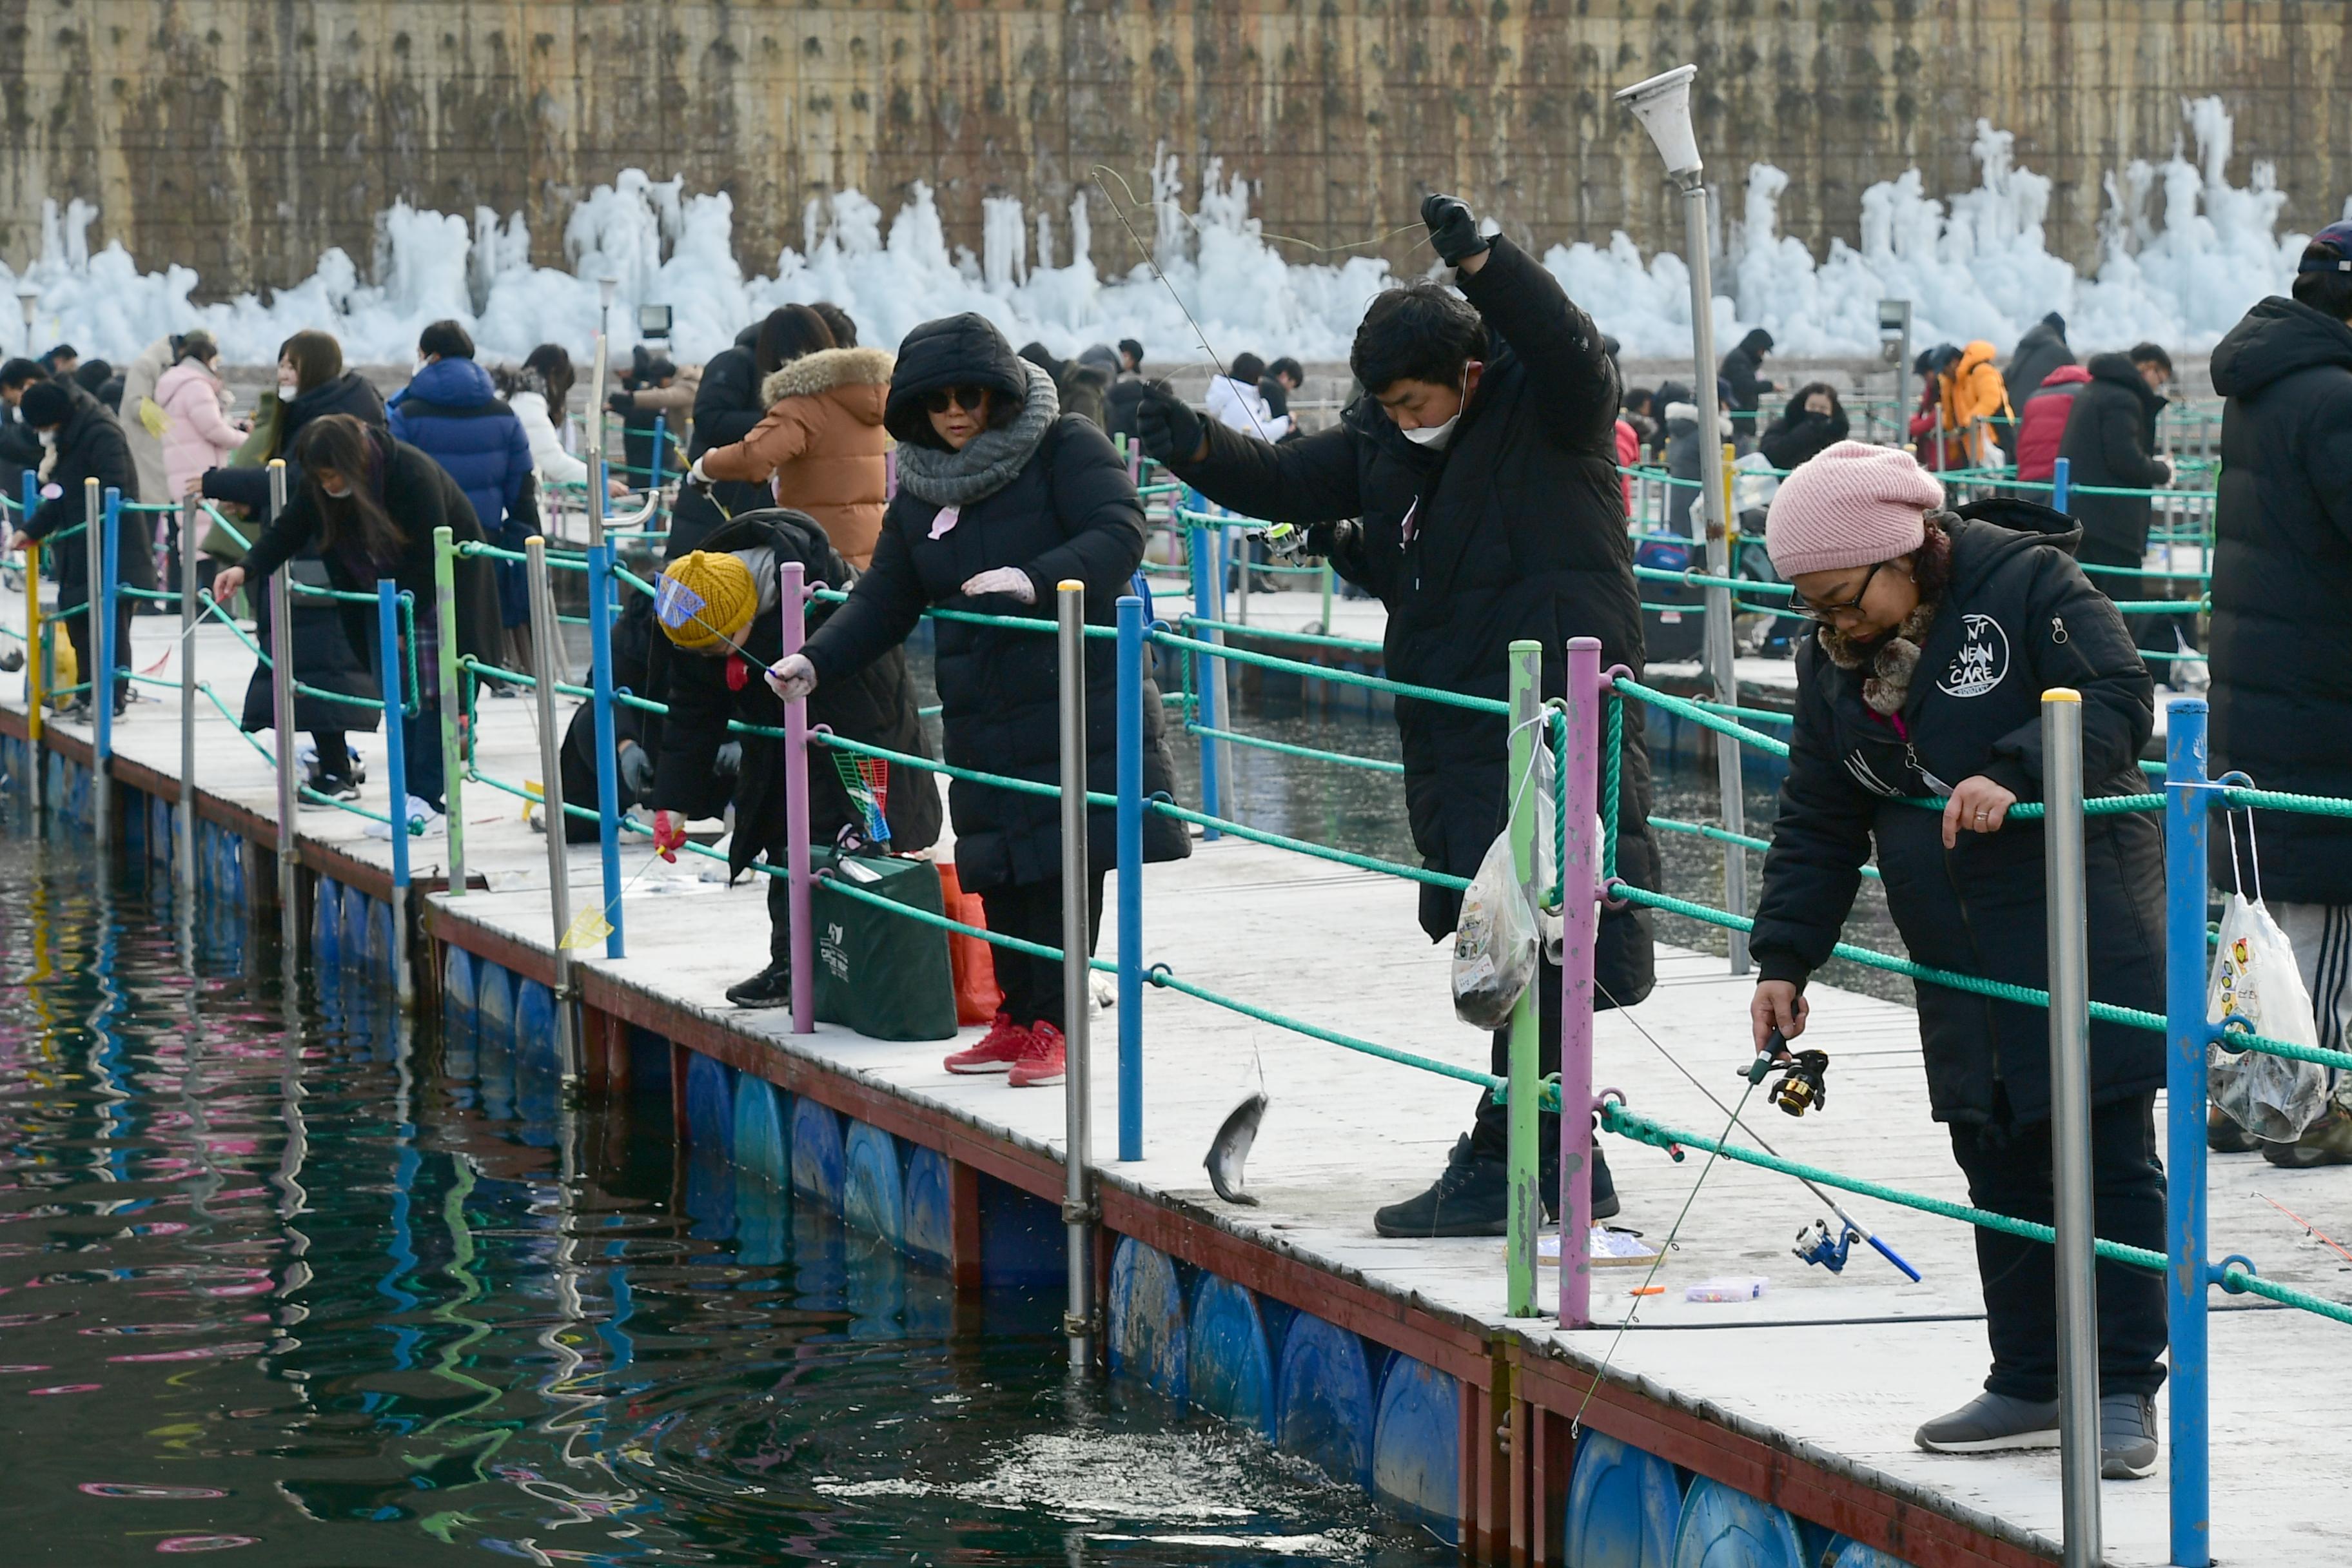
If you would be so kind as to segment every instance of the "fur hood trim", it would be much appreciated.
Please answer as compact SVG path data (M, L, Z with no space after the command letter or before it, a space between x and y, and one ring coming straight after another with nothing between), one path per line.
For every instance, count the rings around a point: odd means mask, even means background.
M888 385L896 361L888 352L873 346L819 350L779 367L762 381L760 390L761 402L769 405L791 396L817 395L845 385Z

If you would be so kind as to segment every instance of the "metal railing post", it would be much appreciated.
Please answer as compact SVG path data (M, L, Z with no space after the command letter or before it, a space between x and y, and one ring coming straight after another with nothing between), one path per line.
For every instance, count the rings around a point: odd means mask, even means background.
M111 806L108 763L111 728L113 688L112 606L107 581L112 552L107 547L113 534L119 494L102 491L96 478L85 480L86 615L89 668L82 673L92 732L90 801L93 836L101 849L110 842Z
M653 438L648 478L648 489L658 493L663 482L664 451L666 441L666 413L657 413L653 426Z
M1095 1337L1090 1174L1089 1014L1091 1000L1087 696L1084 584L1064 579L1056 587L1059 691L1062 933L1066 1058L1066 1225L1068 1303L1064 1323L1072 1371L1084 1371L1091 1364Z
M1537 1239L1541 1225L1538 1109L1540 1074L1537 984L1540 984L1540 965L1537 979L1515 1002L1510 1015L1507 1077L1507 1312L1515 1319L1536 1314ZM1540 743L1540 643L1524 638L1510 644L1508 766L1509 812L1507 828L1517 884L1537 895L1534 783L1535 747ZM1571 1231L1562 1227L1563 1258Z
M2088 1047L2089 1007L2084 869L2082 706L2079 692L2055 687L2043 693L2042 713L2045 821L2044 842L2052 1109L2051 1129L2054 1196L2063 1561L2068 1568L2095 1568L2102 1559L2100 1502L2100 1405Z
M381 578L377 584L378 656L384 674L379 684L384 708L392 873L390 899L393 977L396 1001L404 1012L414 1002L408 951L407 904L411 879L407 777L399 619L400 593L395 582Z
M467 888L462 784L466 754L458 731L464 716L459 674L454 575L456 555L453 529L444 524L435 530L435 614L439 712L439 743L442 749L447 896L463 897Z
M1720 426L1713 329L1709 250L1712 241L1709 199L1702 171L1695 168L1683 174L1695 348L1695 380L1702 441L1712 447ZM1738 704L1730 592L1719 584L1705 590L1706 665L1717 702ZM1725 463L1699 463L1708 574L1728 580L1730 510ZM1742 760L1738 743L1729 736L1713 736L1717 751L1720 816L1727 834L1745 834ZM1734 914L1746 915L1747 850L1727 841L1722 860L1726 908ZM1727 930L1731 973L1746 974L1749 967L1748 939L1743 931Z
M176 892L184 901L192 901L196 894L195 843L197 652L194 636L198 612L196 570L199 556L196 526L201 509L197 499L192 495L182 500L179 521L180 632L178 654L181 668L181 767L176 811L177 841L173 863Z
M2207 930L2209 795L2206 701L2180 697L2167 704L2166 846L2167 866L2167 1211L2170 1562L2181 1568L2206 1568L2210 1561L2209 1354L2208 1350L2207 1046L2213 1033L2207 1008L2208 952Z
M1203 620L1217 619L1216 595L1211 585L1218 580L1209 529L1196 521L1185 524L1195 617ZM1197 652L1191 656L1194 659L1196 722L1204 731L1222 724L1222 660L1211 653ZM1198 738L1202 812L1211 817L1222 816L1219 742L1205 732ZM1198 639L1222 647L1223 634L1208 626L1196 627ZM1204 843L1221 837L1219 830L1211 826L1203 831Z
M577 1086L579 1063L572 963L563 942L571 925L564 806L560 773L562 737L557 726L555 679L551 661L543 658L534 680L541 768L541 795L546 827L550 886L558 1060L562 1089L567 1095ZM534 648L547 648L559 629L549 582L544 536L531 535L526 542L526 564Z
M293 656L289 562L270 575L266 589L271 622L271 689L273 725L277 745L277 796L278 811L277 847L277 886L283 952L289 956L298 952L300 940L298 880L299 855L295 819L299 804L293 692ZM273 459L268 468L269 523L274 525L287 505L287 469L283 459Z
M787 855L790 988L793 1033L814 1033L815 971L810 852L807 700L803 697L786 703L785 779L787 803ZM805 638L805 569L802 562L784 562L780 568L781 651L786 657L802 652Z
M1561 1241L1559 1316L1562 1328L1585 1327L1591 1321L1590 1247L1592 1152L1591 1091L1594 967L1600 915L1601 846L1593 834L1601 765L1601 709L1607 700L1598 638L1575 637L1568 645L1564 855L1561 865L1563 933L1561 969L1559 1221Z
M604 918L608 928L605 942L606 956L616 959L625 956L620 849L620 784L615 749L610 605L612 591L612 545L593 542L586 553L591 650L591 671L596 766L599 841ZM592 530L598 536L603 531L592 513Z
M23 553L26 617L27 744L30 796L37 834L45 802L44 708L52 681L47 638L51 634L45 626L40 605L42 545L37 541L28 542ZM20 524L30 520L39 504L39 482L36 473L27 469L22 478Z
M2054 460L2050 503L2053 509L2063 513L2068 511L2071 499L2071 460L2063 457Z
M1143 697L1144 617L1141 597L1129 594L1118 599L1117 825L1118 885L1118 1160L1129 1163L1143 1159L1142 958L1143 773L1144 716Z

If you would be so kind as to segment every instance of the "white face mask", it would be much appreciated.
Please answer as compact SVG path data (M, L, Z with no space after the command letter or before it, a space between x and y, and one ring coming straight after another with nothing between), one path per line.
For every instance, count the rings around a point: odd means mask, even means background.
M349 499L352 493L351 489L347 486L340 489L327 487L322 483L321 488L325 494L331 499L340 500Z
M1450 444L1458 426L1468 398L1467 384L1469 365L1465 363L1461 385L1461 399L1454 416L1439 425L1416 427L1400 432L1412 443L1428 449L1442 450Z
M277 383L278 395L281 400L290 401L299 395L299 387L297 378L281 376Z
M37 435L40 444L45 447L54 448L57 444L58 434L57 428L39 430Z

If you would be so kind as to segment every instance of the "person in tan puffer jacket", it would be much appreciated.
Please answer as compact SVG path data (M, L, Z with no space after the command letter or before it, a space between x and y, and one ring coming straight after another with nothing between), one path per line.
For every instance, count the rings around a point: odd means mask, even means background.
M706 451L691 467L689 483L717 480L771 481L777 503L814 516L840 553L861 571L868 563L880 530L887 501L886 454L891 443L883 426L885 404L895 361L890 353L875 348L832 348L792 359L764 379L760 392L770 411L742 441Z

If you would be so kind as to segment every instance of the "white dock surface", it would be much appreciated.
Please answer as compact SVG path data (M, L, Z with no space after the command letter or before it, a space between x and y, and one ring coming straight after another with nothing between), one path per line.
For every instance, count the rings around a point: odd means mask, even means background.
M1565 1336L1577 1351L1752 1429L1769 1429L2056 1541L2061 1521L2056 1455L1943 1458L1911 1447L1913 1427L1975 1394L1987 1362L1971 1237L1963 1226L1858 1197L1846 1204L1926 1275L1916 1286L1860 1247L1841 1276L1796 1261L1790 1242L1824 1211L1794 1180L1720 1160L1707 1173L1650 1299L1620 1342L1608 1327ZM1481 1321L1502 1320L1505 1278L1500 1240L1394 1241L1371 1235L1370 1210L1424 1186L1469 1119L1475 1089L1321 1043L1167 991L1146 991L1146 1160L1115 1163L1114 1021L1097 1015L1097 1155L1107 1179L1217 1209L1234 1228ZM1228 839L1146 872L1146 954L1195 983L1356 1036L1484 1069L1488 1038L1453 1018L1446 981L1450 951L1422 938L1410 885ZM2352 1488L2352 1329L2215 1293L2212 1340L2212 1552L2225 1565L2343 1562ZM730 1009L719 992L765 962L764 889L703 882L696 858L645 868L651 851L633 838L624 847L629 958L574 955L620 980L1037 1147L1059 1150L1063 1096L941 1071L945 1046L874 1042L833 1027L791 1041L787 1014ZM1927 1118L1915 1016L1908 1007L1815 986L1811 1042L1832 1052L1830 1108L1797 1121L1753 1099L1746 1120L1785 1155L1941 1198L1966 1200L1943 1131ZM1722 959L1662 947L1657 992L1632 1013L1599 1017L1596 1079L1665 1124L1715 1136L1726 1120L1666 1059L1671 1055L1728 1102L1747 1057L1746 983L1722 973ZM2214 1157L2211 1187L2214 1252L2249 1255L2266 1277L2352 1300L2352 1265L2313 1245L2257 1194L2267 1194L2340 1240L2352 1236L2352 1168L2291 1173L2245 1155ZM548 947L545 844L511 798L475 786L466 800L467 861L492 887L464 898L464 916ZM1604 1138L1629 1226L1655 1244L1667 1235L1706 1161ZM2167 1485L2163 1467L2148 1480L2103 1484L2108 1561L2138 1568L2168 1560ZM1272 1102L1247 1173L1258 1209L1218 1205L1200 1164L1212 1133L1261 1075ZM273 775L218 712L199 709L199 784L273 816ZM483 700L481 766L509 782L540 776L531 701ZM179 767L176 694L149 687L115 735L121 755L169 774ZM252 661L221 629L205 626L194 637L202 673L235 710ZM345 812L308 809L301 833L385 866L390 846ZM1721 1274L1766 1276L1765 1298L1740 1305L1685 1304L1683 1287ZM140 616L135 667L177 677L176 622ZM1599 1271L1593 1305L1607 1323L1623 1316L1640 1269ZM598 856L589 845L570 855L574 907L598 896ZM381 737L361 738L372 772L363 805L383 808ZM415 875L437 871L445 840L412 840ZM1106 918L1101 954L1116 951L1115 921ZM0 689L21 711L21 686L11 677ZM21 625L21 605L0 600L6 624Z

